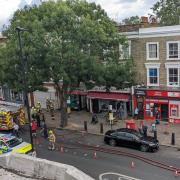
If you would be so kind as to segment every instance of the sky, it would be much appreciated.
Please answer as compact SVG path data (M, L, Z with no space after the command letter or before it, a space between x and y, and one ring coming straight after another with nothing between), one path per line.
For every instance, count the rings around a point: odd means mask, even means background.
M86 0L89 2L95 2L96 4L100 4L103 9L107 12L109 17L114 20L116 21L120 21L125 18L137 15L140 16L149 15L147 14L152 13L152 10L150 8L159 0ZM3 24L8 24L9 19L13 16L13 14L17 9L22 7L26 4L29 5L35 2L37 3L41 0L0 0L0 29L2 29Z

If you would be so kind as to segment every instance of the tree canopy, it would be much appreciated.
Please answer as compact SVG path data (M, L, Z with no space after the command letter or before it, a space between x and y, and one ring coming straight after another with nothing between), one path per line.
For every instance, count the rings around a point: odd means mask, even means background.
M132 16L128 18L126 18L122 20L122 24L127 25L135 24L139 24L141 21L140 17L136 15L137 16Z
M56 2L52 1L44 2L38 6L27 6L22 9L15 12L10 25L4 33L8 39L5 47L1 49L0 60L4 62L3 69L5 75L3 79L11 88L15 88L19 90L23 90L22 77L22 64L19 60L19 48L16 27L19 26L29 30L21 33L23 48L23 57L28 63L27 80L29 91L33 91L41 88L44 81L52 80L57 86L61 101L62 108L66 108L66 101L65 92L66 92L78 87L81 82L85 83L87 87L91 87L92 83L109 85L115 83L118 87L122 87L123 82L126 80L127 76L132 77L132 72L128 60L126 64L119 63L119 44L126 44L126 38L118 33L116 28L103 9L97 4L79 0L68 0L66 1L60 0ZM59 86L59 80L63 80L63 86Z
M165 25L179 25L180 23L180 1L178 0L160 0L156 3L155 3L153 7L152 6L153 11L159 20L160 22L160 24Z

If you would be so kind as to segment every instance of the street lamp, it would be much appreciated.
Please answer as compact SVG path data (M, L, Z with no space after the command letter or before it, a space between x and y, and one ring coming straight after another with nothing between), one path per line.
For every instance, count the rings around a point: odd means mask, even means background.
M24 104L26 104L27 108L27 112L29 125L30 133L30 137L32 149L33 152L34 148L33 139L32 135L31 120L30 111L29 102L28 95L27 80L27 59L23 58L22 46L21 35L20 33L25 31L29 31L28 30L20 27L16 27L16 30L18 34L19 48L20 53L19 56L22 66L23 80L24 90L23 88L24 94L24 100L25 98Z

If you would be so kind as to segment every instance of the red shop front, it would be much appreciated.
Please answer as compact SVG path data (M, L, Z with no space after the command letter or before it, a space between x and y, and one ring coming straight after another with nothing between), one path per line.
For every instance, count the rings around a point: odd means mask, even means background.
M144 104L144 118L147 120L156 120L155 113L158 110L160 113L160 120L170 121L171 122L176 123L180 123L180 92L170 91L151 90L147 90L146 92L146 96Z

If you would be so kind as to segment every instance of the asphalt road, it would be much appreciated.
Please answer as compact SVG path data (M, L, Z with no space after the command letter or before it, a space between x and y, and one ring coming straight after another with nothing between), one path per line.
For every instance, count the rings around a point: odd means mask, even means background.
M168 171L148 164L136 159L124 156L108 154L109 153L96 152L96 159L95 156L94 151L83 148L78 146L77 142L81 142L86 144L98 146L112 148L109 146L104 144L102 136L99 136L87 134L82 135L82 134L70 131L66 131L56 130L57 138L57 142L56 151L52 151L48 150L48 142L38 134L38 141L35 142L35 146L37 153L37 157L46 159L75 166L76 167L97 180L124 180L126 179L131 180L136 179L151 180L167 180L180 179L180 176L175 178L175 172ZM140 155L155 160L165 163L171 166L175 166L180 168L180 151L174 148L164 147L160 147L159 151L155 153L143 153L137 150L129 149L128 148L116 147L118 149ZM23 134L24 139L28 141L29 136L28 132ZM64 144L65 149L60 148ZM132 168L132 161L134 164L134 168ZM64 135L64 138L61 136Z

